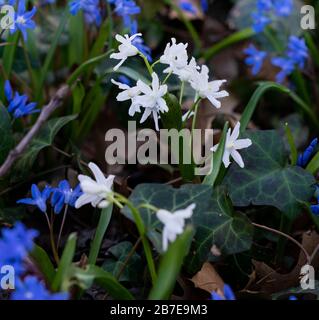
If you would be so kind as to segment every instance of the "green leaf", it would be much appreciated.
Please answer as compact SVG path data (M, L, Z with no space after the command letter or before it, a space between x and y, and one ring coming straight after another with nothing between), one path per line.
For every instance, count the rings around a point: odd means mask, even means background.
M187 268L192 272L200 268L201 264L208 259L215 260L210 251L214 244L219 247L222 253L226 255L240 252L250 249L252 228L247 219L243 216L237 215L233 212L231 203L227 198L224 190L218 189L213 192L211 186L205 185L197 185L187 184L178 189L166 185L156 184L141 184L136 187L130 197L130 201L137 207L148 204L161 209L165 209L171 212L185 208L194 202L196 205L192 219L196 231L192 255L188 258ZM140 207L140 213L145 225L148 237L159 252L162 252L161 243L161 231L163 226L157 218L155 212L145 207ZM124 215L133 220L132 216L129 209L126 206L123 211Z
M8 78L10 76L13 65L16 49L18 45L18 42L20 34L19 32L14 33L16 34L11 35L7 38L7 42L12 43L14 44L12 45L7 45L4 50L3 55L2 61L3 63L3 67L4 71Z
M220 171L220 169L222 165L222 160L225 148L227 131L228 129L228 122L226 122L224 126L221 138L217 149L215 153L214 153L212 157L211 168L211 173L204 178L203 183L209 185L213 187Z
M210 59L218 53L223 50L229 47L230 46L242 41L246 40L252 37L255 33L252 28L246 28L244 29L236 32L231 34L231 35L220 41L216 44L209 48L204 51L203 56L205 60L209 60Z
M71 66L74 64L81 64L84 58L84 44L86 35L84 32L84 23L83 14L82 10L75 15L76 16L71 15L69 19L68 28L69 26L69 33L68 56L68 65Z
M45 278L48 283L52 283L56 273L54 268L49 257L44 249L39 246L35 245L34 248L30 254L30 256L35 262L43 274Z
M89 264L95 265L101 245L107 229L112 216L113 206L114 205L110 205L102 210L101 210L99 222L97 228L94 239L92 243L89 255Z
M110 273L103 270L99 267L90 265L85 270L79 269L74 273L75 277L83 283L83 287L87 289L91 286L93 282L95 282L109 293L114 299L121 300L134 300L134 298L130 292L126 288L120 284L116 278Z
M183 131L182 114L181 107L178 100L175 96L171 94L166 94L165 98L169 111L161 114L161 119L166 130L176 129L181 135L179 139L179 154L174 156L177 157L178 155L179 163L179 168L182 176L185 181L191 181L194 177L194 172L195 166L192 159L191 146L190 148L191 142L186 139L188 138L187 134L183 135ZM184 155L190 160L191 164L185 164ZM173 154L175 152L175 148L171 148Z
M300 167L292 166L287 165L287 156L282 139L276 131L258 131L254 132L247 132L243 137L252 139L252 146L241 151L242 156L246 167L242 169L236 164L231 165L224 180L224 185L227 186L232 200L235 206L243 207L251 205L265 205L274 206L286 214L288 218L293 219L297 216L301 208L301 202L310 200L314 192L314 186L315 181L312 175Z
M314 175L318 172L319 168L319 151L311 160L308 164L306 168L307 171Z
M318 126L319 122L316 116L313 112L311 108L297 95L292 91L291 91L286 87L282 85L272 82L260 82L258 86L250 100L245 108L240 120L241 126L240 130L243 132L246 130L248 125L251 120L257 106L260 100L266 91L272 89L288 94L295 103L297 111L304 113L308 116L309 120L311 120L314 124Z
M6 109L2 106L0 106L0 134L1 138L0 143L0 165L5 160L9 152L13 147L14 146L14 142L12 130L11 125L11 120L9 115Z
M119 273L122 269L126 260L133 249L133 244L127 241L125 241L115 245L108 250L108 255L111 255L111 257L106 259L103 264L102 268L117 277ZM139 254L138 255L135 251L131 256L122 273L119 279L120 282L127 282L139 284L143 283L143 271L145 267Z
M38 82L38 86L36 92L36 101L41 101L42 97L42 92L49 68L53 60L55 52L59 42L61 36L67 22L70 16L68 6L67 6L61 18L60 23L58 29L57 29L49 50L46 56L41 73L40 79Z
M74 233L69 236L58 267L57 272L52 283L52 290L55 291L66 291L68 290L68 286L69 280L68 278L70 269L71 269L73 260L75 253L77 238L75 233Z
M162 258L160 263L157 280L151 291L149 295L149 300L167 300L170 298L175 286L176 280L179 274L185 257L188 253L190 247L191 241L193 234L193 230L191 227L187 227L183 234L178 237L169 247L168 250Z
M48 121L43 127L38 134L32 141L30 145L25 152L21 158L20 158L15 166L15 170L22 173L30 169L34 163L39 152L45 148L50 146L53 142L55 137L60 130L67 124L73 120L76 119L77 115L64 116L66 117L55 118Z

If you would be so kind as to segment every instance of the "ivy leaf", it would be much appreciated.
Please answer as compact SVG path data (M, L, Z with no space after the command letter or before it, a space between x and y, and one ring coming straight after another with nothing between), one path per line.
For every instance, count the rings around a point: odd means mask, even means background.
M146 204L150 204L158 208L165 209L171 212L184 208L193 203L197 204L191 219L196 231L190 256L187 260L187 269L192 273L198 270L205 261L218 259L210 252L213 245L217 246L223 256L244 251L250 248L252 240L252 227L247 218L234 212L232 205L223 188L219 188L212 192L212 188L207 185L195 185L187 184L178 189L166 185L154 184L142 184L137 186L130 197L130 201L137 207ZM140 207L140 212L147 231L148 236L158 251L161 252L161 231L163 226L157 218L155 212L145 208ZM129 219L133 220L132 216L129 209L125 207L123 212Z
M5 160L9 152L13 147L14 143L11 126L11 120L9 115L6 109L2 106L0 106L0 134L1 138L0 143L0 165Z
M72 116L67 116L53 119L49 120L43 127L38 134L32 141L30 145L26 151L16 164L15 168L16 172L24 172L31 168L35 161L40 151L49 146L53 143L55 137L60 130L67 124L73 120L78 116L76 115L70 115Z
M288 156L285 150L284 143L277 131L273 130L268 131L264 131L246 132L243 137L252 139L252 146L241 151L245 164L245 168L241 169L237 164L233 164L228 171L226 175L223 183L228 189L232 200L235 206L243 207L251 205L265 205L274 206L286 214L288 218L293 219L298 215L302 207L301 202L309 201L314 192L314 185L315 181L313 176L300 167L287 165Z
M124 241L110 248L108 252L112 257L105 260L103 264L102 269L111 273L115 277L116 277L124 265L124 263L126 260L133 247L131 243L127 241ZM141 257L135 252L134 252L122 273L119 279L120 282L127 282L142 283L143 272L142 271L144 268Z

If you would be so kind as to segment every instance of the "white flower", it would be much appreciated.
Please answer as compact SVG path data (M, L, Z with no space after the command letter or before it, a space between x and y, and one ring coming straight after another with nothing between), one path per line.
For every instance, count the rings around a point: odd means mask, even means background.
M181 81L186 82L190 81L198 71L196 71L200 68L197 65L195 58L193 57L189 63L183 68L174 70L174 74L178 75Z
M163 64L168 64L169 66L168 68L164 70L164 73L169 73L174 72L178 69L180 69L186 67L188 63L188 56L186 48L187 48L188 44L184 44L182 43L176 44L176 38L171 38L172 44L168 43L166 47L163 55L161 56L160 61Z
M217 108L221 108L221 103L217 99L229 96L228 92L224 90L219 92L221 85L227 80L221 80L209 81L209 70L207 66L203 64L201 72L196 71L190 81L190 83L193 88L198 94L202 98L208 98L211 103Z
M142 94L134 98L134 102L133 102L131 107L137 108L141 106L141 107L145 108L144 114L143 114L140 122L142 123L145 122L148 117L152 114L154 119L156 130L159 130L158 121L158 114L161 112L168 112L168 107L163 97L167 92L168 88L167 85L160 85L159 79L156 73L152 73L152 82L151 86L149 86L140 80L137 83L137 87Z
M185 224L185 219L189 219L193 215L193 211L197 205L191 203L187 208L179 210L174 212L170 212L162 209L157 211L157 217L164 225L162 236L162 243L164 252L167 250L169 242L174 242L177 236L183 233L184 228Z
M139 51L132 43L133 40L137 37L141 36L143 35L139 33L134 35L133 34L130 38L128 34L124 35L124 37L120 35L116 35L115 37L117 41L121 43L118 48L120 52L111 54L110 58L118 60L121 60L118 65L115 66L113 70L115 71L118 70L121 65L125 62L128 57L131 57L136 55L140 52Z
M108 194L112 192L112 187L115 176L110 175L106 178L102 172L97 165L91 162L89 163L89 167L94 174L95 180L88 176L83 175L79 175L78 177L83 194L76 202L75 207L79 208L89 203L94 207L102 208L106 208L109 204L107 200Z
M244 168L244 164L243 160L241 156L237 150L247 148L252 145L252 141L249 139L238 139L240 131L240 122L238 122L235 127L232 133L230 127L229 129L226 136L226 141L225 148L223 156L223 162L226 168L229 167L230 163L230 156L234 159L237 164L242 168ZM211 148L211 151L215 152L218 148L218 144Z
M111 79L111 82L119 87L119 89L123 90L125 91L123 91L117 95L117 101L123 102L124 101L131 100L132 104L129 110L129 115L132 116L137 112L141 112L140 107L141 106L136 105L135 102L135 97L137 97L141 92L139 88L137 86L133 87L129 87L128 85L118 82L114 81L116 80Z

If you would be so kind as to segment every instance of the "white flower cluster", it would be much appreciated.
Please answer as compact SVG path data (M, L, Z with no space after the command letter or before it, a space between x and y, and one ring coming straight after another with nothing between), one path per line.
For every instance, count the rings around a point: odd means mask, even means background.
M221 108L221 104L218 99L228 96L228 92L224 90L220 91L220 88L226 80L209 81L209 68L205 65L199 67L194 57L189 60L187 49L188 44L176 43L176 39L172 38L172 43L168 43L163 54L160 58L159 62L168 66L163 72L169 75L173 74L179 77L182 82L188 82L195 91L198 98L207 99L217 108ZM168 107L163 97L168 93L168 86L160 83L158 75L154 72L152 74L152 83L150 86L142 81L137 81L136 86L132 87L112 80L112 82L118 86L123 91L117 97L117 101L122 101L131 100L131 105L128 115L133 116L136 112L140 114L141 108L145 108L140 122L143 123L152 114L156 129L159 130L158 120L161 114L168 111ZM125 35L124 37L117 35L116 38L121 44L119 47L119 52L111 55L111 58L121 60L119 64L114 68L115 72L124 62L128 58L141 53L136 49L132 43L136 35L131 36Z

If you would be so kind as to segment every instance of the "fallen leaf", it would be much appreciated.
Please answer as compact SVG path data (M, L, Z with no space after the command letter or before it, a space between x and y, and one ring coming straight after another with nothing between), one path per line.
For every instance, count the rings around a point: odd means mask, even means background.
M215 269L212 264L211 264L207 262L205 263L204 263L201 269L191 280L196 288L199 288L206 291L210 293L213 291L223 292L224 290L224 282Z

